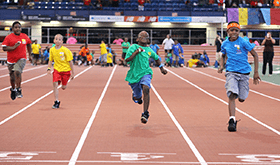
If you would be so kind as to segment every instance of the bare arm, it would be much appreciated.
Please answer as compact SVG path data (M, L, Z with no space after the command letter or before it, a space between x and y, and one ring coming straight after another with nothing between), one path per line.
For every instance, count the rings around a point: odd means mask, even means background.
M74 78L74 72L73 61L71 61L69 62L71 70L71 74L70 79L73 80Z
M29 56L28 57L30 62L31 60L31 44L27 44L27 49Z
M3 51L12 51L16 49L20 44L20 42L18 42L13 46L8 46L2 47L3 49Z
M133 54L132 52L132 55L128 58L124 60L127 62L132 61L135 56L141 51L143 51L143 50L140 46L138 49L137 48Z
M160 63L162 62L158 59L159 60L155 60L156 64L159 66L161 67L159 67L162 74L166 75L167 74L167 70L164 69L163 64Z
M275 44L275 39L271 38L272 43Z
M260 79L258 71L258 54L257 53L253 48L250 52L254 58L254 69L253 82L256 86L257 85L261 79Z
M266 41L266 36L265 38L262 42L261 45L264 45Z
M224 68L225 56L225 54L222 54L222 57L219 62L220 66L218 70L218 73L222 73Z
M50 76L51 74L52 61L50 60L49 59L47 72Z

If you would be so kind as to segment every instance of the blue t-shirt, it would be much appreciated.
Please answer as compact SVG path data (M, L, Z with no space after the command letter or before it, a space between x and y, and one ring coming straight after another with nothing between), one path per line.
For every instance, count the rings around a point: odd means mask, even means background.
M248 62L248 52L252 50L255 47L247 41L240 37L237 37L239 38L235 41L229 41L229 39L228 39L222 43L221 50L222 54L226 54L228 58L226 64L226 71L230 72L234 72L243 73L243 74L251 72L251 70L252 70L250 65Z
M179 49L181 53L185 53L183 51L183 49L180 43L177 44L172 46L173 53L177 56L179 56Z
M243 39L249 42L250 42L248 37L246 36L244 36Z
M206 64L210 63L210 62L209 58L207 54L203 54L200 56L200 60L204 62Z
M158 45L156 44L152 45L150 45L150 47L156 54L157 52L157 50L160 49Z
M108 47L105 48L108 50L108 53L111 53L112 49Z

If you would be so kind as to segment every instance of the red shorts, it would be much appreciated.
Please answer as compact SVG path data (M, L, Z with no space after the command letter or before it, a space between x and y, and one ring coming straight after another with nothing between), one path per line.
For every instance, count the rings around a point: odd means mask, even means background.
M58 71L54 69L53 76L53 82L58 82L59 86L62 81L62 85L65 85L63 86L67 85L67 83L71 75L70 71L64 72L58 72Z

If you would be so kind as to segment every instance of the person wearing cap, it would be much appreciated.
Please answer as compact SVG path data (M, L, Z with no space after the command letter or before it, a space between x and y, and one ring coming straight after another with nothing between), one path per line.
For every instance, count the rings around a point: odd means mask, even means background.
M230 118L228 124L228 131L232 132L236 132L236 126L237 122L235 118L235 113L236 109L235 104L235 100L237 97L240 102L244 102L248 96L249 92L249 80L250 76L249 75L252 70L250 65L248 61L248 52L250 52L254 59L254 67L253 82L256 86L259 83L260 79L258 71L258 55L254 49L255 45L250 43L246 41L241 37L239 37L239 33L241 28L238 22L233 21L228 23L227 31L229 38L222 43L221 49L222 57L219 63L224 63L227 54L226 68L222 64L218 70L218 73L222 73L223 69L227 69L225 74L226 78L226 82L225 86L228 98L229 98L228 104L229 114Z

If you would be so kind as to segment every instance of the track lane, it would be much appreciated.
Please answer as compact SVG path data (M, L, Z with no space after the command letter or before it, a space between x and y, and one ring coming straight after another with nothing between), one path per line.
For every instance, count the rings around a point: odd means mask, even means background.
M234 133L229 133L227 130L227 126L228 114L227 105L222 103L198 90L181 80L177 80L169 73L170 77L166 80L164 80L159 76L155 76L154 84L163 87L158 89L158 91L163 97L163 98L172 111L174 115L178 120L186 131L189 136L207 162L215 162L219 163L228 162L242 163L240 158L237 158L238 155L246 154L279 154L279 144L275 143L279 137L278 135L246 117L242 117L242 121L238 123L238 132ZM199 75L196 73L189 70L177 69L171 69L173 71L197 85L216 95L225 95L221 97L226 98L224 85L217 82L214 79ZM228 153L233 155L219 155L223 153ZM172 84L172 89L165 88ZM239 113L238 116L242 116Z

